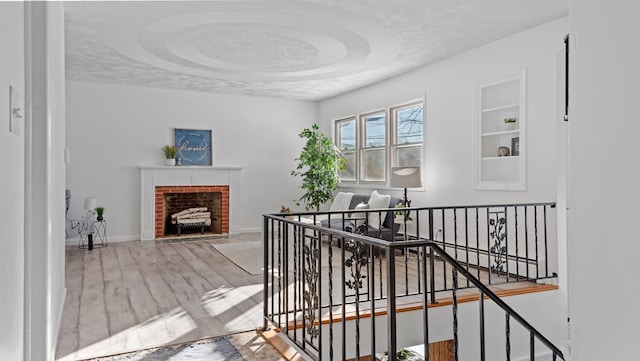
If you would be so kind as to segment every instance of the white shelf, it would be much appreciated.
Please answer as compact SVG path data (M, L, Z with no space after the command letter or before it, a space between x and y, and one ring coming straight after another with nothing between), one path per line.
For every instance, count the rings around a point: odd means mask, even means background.
M521 105L519 104L509 104L511 105L507 105L490 108L481 110L483 113L497 111L501 110L514 109L519 107Z
M493 136L502 135L517 134L521 131L518 129L515 130L503 131L496 132L486 133L481 134L482 137Z
M510 73L503 76L478 85L477 120L476 130L478 144L476 150L477 163L476 184L476 189L481 190L512 191L519 191L526 190L526 136L525 132L526 116L526 70L521 70L516 73ZM507 147L512 155L517 140L518 155L498 156L498 149L502 153L502 147ZM516 124L507 124L503 121L507 118L516 118Z
M521 156L505 156L499 157L495 156L497 157L484 157L480 158L484 161L485 160L507 160L515 158L519 158Z

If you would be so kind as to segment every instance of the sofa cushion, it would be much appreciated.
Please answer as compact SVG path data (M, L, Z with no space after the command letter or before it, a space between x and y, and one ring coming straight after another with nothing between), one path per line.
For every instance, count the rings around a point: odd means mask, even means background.
M390 195L382 195L374 190L371 194L368 203L370 209L385 209L389 207L390 199ZM374 229L378 229L382 224L386 217L387 212L370 212L368 215L368 225Z
M338 192L334 197L333 201L330 208L330 211L340 211L352 209L350 206L351 201L354 194L349 192Z
M355 223L356 227L360 227L361 225L365 224L367 213L363 212L357 212L353 214L352 218L355 218ZM369 209L370 207L368 203L359 203L354 209L354 211L365 210Z

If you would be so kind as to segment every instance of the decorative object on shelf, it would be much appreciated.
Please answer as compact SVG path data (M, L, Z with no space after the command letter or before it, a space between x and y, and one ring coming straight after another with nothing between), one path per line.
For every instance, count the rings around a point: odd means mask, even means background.
M98 221L102 221L104 218L103 219L103 215L105 208L103 207L96 207L95 210L97 214L97 219Z
M500 157L506 157L510 156L510 151L509 147L503 146L499 146L497 150L497 156Z
M338 171L344 169L346 161L341 155L339 150L334 144L331 139L321 132L317 124L314 124L311 129L305 128L299 135L299 137L308 139L299 156L295 159L298 163L296 169L291 171L291 175L303 177L301 187L305 192L300 199L295 201L296 206L300 204L299 202L303 202L306 210L314 209L319 211L321 205L333 199L335 190L336 190L340 181Z
M188 129L174 129L175 142L177 149L176 161L178 166L212 166L212 134L211 130Z
M513 117L509 117L504 119L504 123L506 124L507 130L514 130L516 129L516 125L517 119Z
M514 156L518 156L520 155L519 148L519 137L515 137L511 139L511 145L512 155Z
M176 159L175 159L177 152L177 147L172 145L165 145L162 149L165 155L166 161L166 165L169 166L175 166L176 164Z
M422 186L421 179L420 167L392 167L391 171L390 184L391 188L404 188L404 193L403 204L405 208L410 207L411 203L407 196L407 188L418 188ZM410 220L409 211L404 211L405 220Z

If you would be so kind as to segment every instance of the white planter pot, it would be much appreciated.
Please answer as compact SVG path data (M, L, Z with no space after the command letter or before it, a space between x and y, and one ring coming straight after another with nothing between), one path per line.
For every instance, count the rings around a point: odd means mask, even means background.
M166 159L166 165L169 166L175 166L176 164L176 160L173 158L169 159Z

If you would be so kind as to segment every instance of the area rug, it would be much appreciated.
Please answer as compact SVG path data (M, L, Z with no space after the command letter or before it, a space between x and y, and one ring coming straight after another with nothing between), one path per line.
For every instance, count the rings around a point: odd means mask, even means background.
M258 275L263 273L263 258L262 241L250 241L248 242L239 242L220 244L212 244L213 249L214 248L239 267L241 268L251 275Z
M205 340L138 351L130 353L102 358L92 359L92 361L172 361L212 361L216 360L233 361L243 361L245 360L233 344L229 340L229 336L222 336Z

